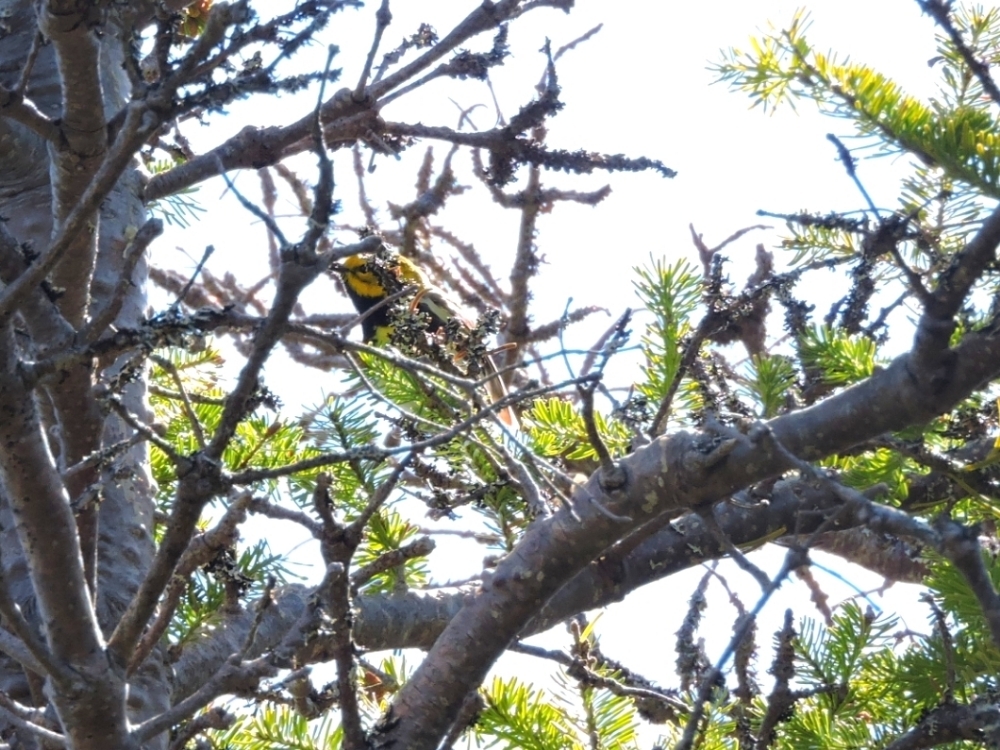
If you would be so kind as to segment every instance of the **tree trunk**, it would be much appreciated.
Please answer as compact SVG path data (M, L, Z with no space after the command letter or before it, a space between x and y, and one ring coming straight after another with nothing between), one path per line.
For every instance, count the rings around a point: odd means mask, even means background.
M148 569L154 550L152 535L154 499L146 446L139 444L111 463L76 472L66 483L77 521L89 541L76 534L74 554L81 555L89 580L97 559L97 618L104 637L108 637ZM67 347L68 331L53 322L52 303L76 327L110 303L122 272L126 243L145 219L141 197L142 177L135 163L120 178L91 225L93 252L82 242L71 250L50 276L49 293L35 292L30 303L22 307L14 325L29 335L18 334L14 355L34 360ZM60 26L60 18L49 7L46 35L75 34L87 36L84 44L40 44L23 93L44 115L70 122L109 119L126 104L130 85L123 64L132 35L133 13L105 17L100 34ZM73 142L51 145L12 119L0 117L0 214L8 231L25 249L29 259L49 246L56 218L68 210L56 204L54 182L72 197L74 181L89 179L102 154L73 153ZM35 390L34 398L53 467L62 472L101 448L125 439L132 432L116 416L102 417L92 386L97 380L112 378L123 363L94 363L81 364L57 382ZM6 492L0 498L0 571L8 590L33 626L45 632L20 536L25 530L16 523L17 510ZM15 90L40 29L35 10L28 0L4 2L6 32L0 29L0 83ZM154 654L130 680L127 703L130 722L135 723L167 708L170 687L161 654ZM73 53L89 46L97 59L100 100L78 103L91 110L71 118L64 108L63 76L74 64ZM19 665L0 655L0 689L26 705L45 705L37 676L29 679ZM137 326L145 311L147 267L144 258L137 264L115 320L118 326ZM133 413L146 416L145 385L141 376L123 389L123 400ZM9 283L18 269L5 268L4 281ZM35 740L20 734L19 741L30 748ZM0 718L0 735L9 726ZM165 734L154 744L165 747Z

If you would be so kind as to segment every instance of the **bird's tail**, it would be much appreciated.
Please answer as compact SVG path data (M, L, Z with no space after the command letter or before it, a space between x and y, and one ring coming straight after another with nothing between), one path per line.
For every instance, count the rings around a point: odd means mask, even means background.
M491 403L497 403L508 396L507 388L498 370L495 358L492 354L488 354L483 360L483 373L487 378L486 387ZM513 429L520 430L519 419L511 406L506 406L498 411L498 415L502 422Z

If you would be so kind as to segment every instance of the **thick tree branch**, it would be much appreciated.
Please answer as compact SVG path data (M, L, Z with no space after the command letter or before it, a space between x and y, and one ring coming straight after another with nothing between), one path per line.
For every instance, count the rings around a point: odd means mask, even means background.
M16 511L15 518L46 622L48 640L55 658L83 666L100 652L100 638L84 582L76 527L65 488L52 463L34 400L20 383L13 333L7 324L0 347L4 387L0 391L0 409L5 417L0 422L0 438L7 449L0 454L0 468L6 493Z
M630 480L625 488L606 497L595 476L575 494L572 511L568 508L530 528L516 549L500 563L490 583L452 620L414 676L398 695L391 712L392 724L383 726L375 735L380 739L396 741L414 750L433 747L448 728L448 718L522 626L568 580L621 535L657 516L678 516L684 509L710 503L789 468L772 441L733 436L723 439L679 433L656 441L620 461ZM957 366L950 380L929 393L910 373L912 356L906 354L869 379L814 406L773 420L768 424L778 443L808 461L842 450L883 433L924 422L954 405L985 381L1000 374L1000 337L983 334L957 347ZM610 520L585 500L594 495L616 516L633 518L631 525ZM972 358L958 353L977 348L990 349L990 356ZM436 702L433 711L426 701Z
M916 726L887 745L885 750L923 750L964 740L989 746L1000 743L1000 709L993 703L982 702L969 705L949 704L936 707L926 714Z
M289 126L265 128L248 126L224 143L208 152L151 179L145 189L145 198L147 202L163 198L219 174L221 169L228 171L241 168L258 169L276 164L287 157L311 148L310 132L314 118L309 114ZM369 131L378 131L377 115L367 104L355 102L349 89L343 88L334 94L320 109L326 143L332 145L357 139Z
M366 89L367 96L377 100L411 79L467 40L476 35L495 28L524 11L521 0L500 0L500 2L484 3L474 10L444 37L418 58L392 74L383 78Z
M947 269L941 273L931 302L927 304L919 323L913 346L912 364L914 377L924 379L932 389L947 379L947 373L942 370L950 365L951 355L947 353L948 344L955 327L954 317L960 309L973 285L982 275L987 266L995 259L997 246L1000 241L1000 205L987 218L978 232L961 250L954 255Z
M149 118L142 105L132 104L129 108L123 130L84 191L80 195L59 225L50 244L41 254L17 279L8 284L0 295L0 316L6 318L19 306L26 295L38 286L69 249L78 235L92 232L91 222L95 211L106 197L141 145L155 129L157 123Z
M59 669L49 676L62 680L52 699L64 720L72 720L71 736L102 736L124 747L126 721L123 675L112 669L104 653L103 640L89 593L82 561L77 527L65 486L53 464L34 399L21 382L12 327L9 322L2 326L0 345L0 414L0 441L6 448L0 452L0 476L13 511L19 540L26 557L49 648Z
M550 629L582 611L608 606L643 586L695 566L724 557L728 552L696 512L667 523L632 545L627 540L608 549L570 581L523 628L517 636L523 638ZM458 611L477 596L477 586L356 596L352 601L355 611L353 635L359 646L372 651L403 648L429 649ZM716 505L716 519L722 530L734 544L747 550L794 529L803 535L812 533L839 501L830 488L797 479L779 481L759 502L724 502ZM248 611L227 621L226 628L218 628L197 646L188 649L177 664L177 691L182 696L195 687L189 680L197 680L206 658L221 662L247 630L252 613ZM298 585L281 588L268 617L282 617L288 628L301 611L310 591ZM838 529L857 528L865 519L853 510L838 518ZM283 629L269 626L268 633L257 637L260 650L282 638ZM317 656L330 653L329 636L321 636L312 645L311 652Z
M83 6L73 0L49 0L40 6L38 14L39 29L51 42L55 50L61 86L60 138L50 148L54 221L57 227L70 215L101 165L108 147L99 61L100 49L93 25L98 20L96 7ZM70 240L64 256L53 270L52 279L55 286L64 291L59 300L60 310L74 326L82 325L88 304L89 282L96 262L97 246L97 223L93 214L87 218L88 231L77 232Z

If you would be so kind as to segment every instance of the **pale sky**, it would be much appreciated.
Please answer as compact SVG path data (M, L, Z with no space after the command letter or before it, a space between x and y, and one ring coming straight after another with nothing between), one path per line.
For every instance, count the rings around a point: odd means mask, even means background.
M691 222L712 246L738 229L762 222L756 210L824 212L862 208L862 198L839 164L825 134L850 135L849 124L819 116L808 102L772 115L749 109L749 99L713 82L707 66L720 60L720 48L744 47L756 30L787 23L799 4L777 0L719 0L709 3L582 0L570 15L544 8L511 25L512 60L491 76L500 106L508 117L530 99L545 65L539 50L547 36L555 49L603 22L601 32L562 58L557 67L565 109L551 121L549 145L657 158L680 173L671 181L651 173L606 176L544 175L545 183L584 191L610 182L614 193L598 208L562 204L539 221L538 245L548 264L534 284L537 321L559 317L570 294L579 305L599 304L616 315L638 303L632 294L633 266L647 263L650 255L696 260L687 226ZM808 4L814 21L809 35L820 49L832 49L877 68L917 95L932 94L933 25L913 0L817 0ZM672 640L692 589L704 571L697 569L642 590L604 614L599 628L606 653L667 686L674 685ZM181 245L195 258L209 242L218 249L208 266L218 275L265 267L267 251L263 227L233 203L218 180L203 186L196 197L211 213L191 230L171 231L154 246L154 263L191 268L174 248ZM452 204L440 220L502 268L515 247L518 215L491 204L480 185ZM439 82L383 110L384 118L455 126L458 111L449 97L465 107L483 103L473 116L478 128L491 128L496 116L485 84ZM315 89L306 96L239 103L208 129L186 124L183 131L199 146L213 144L248 124L283 124L309 110ZM425 20L444 34L476 1L442 0L435 2L395 2L382 50L393 47ZM354 86L370 42L376 2L366 9L337 16L326 36L343 50L334 63L344 66L342 85ZM425 148L417 146L399 164L382 157L368 189L375 205L412 199L415 167ZM787 584L768 607L760 627L761 676L772 658L766 649L787 605L799 616L816 616L802 584ZM297 402L318 403L327 375L269 366L269 385L283 396L291 413ZM900 163L882 159L862 162L858 170L877 206L895 207ZM709 591L711 626L704 632L713 659L728 639L734 613L716 584ZM458 580L479 570L484 551L474 545L441 544L452 549L433 570ZM340 151L335 159L339 198L345 203L347 221L356 217L349 153ZM779 226L772 232L755 232L727 249L728 256L745 268L757 242L776 248ZM312 311L348 311L347 300L334 300L327 286L305 297ZM760 591L749 577L727 566L726 574L749 608ZM846 586L820 571L813 572L834 602L851 594ZM862 589L878 587L878 577L851 567L844 575ZM259 199L259 184L252 171L233 176L248 197ZM611 322L603 317L570 340L587 345ZM799 288L817 302L836 298L827 285ZM780 565L781 553L763 552L756 561L772 574ZM549 647L566 648L569 639L558 629L541 640ZM307 155L294 163L301 176L311 181L313 158ZM283 223L290 238L301 234L302 221L292 217ZM923 613L910 608L907 626L924 630ZM527 659L517 656L500 667L525 673ZM473 184L465 154L457 159L465 184ZM303 54L303 61L321 61L325 56L318 47ZM772 338L781 335L779 319L772 324ZM282 550L269 521L273 549ZM891 593L880 605L892 611Z

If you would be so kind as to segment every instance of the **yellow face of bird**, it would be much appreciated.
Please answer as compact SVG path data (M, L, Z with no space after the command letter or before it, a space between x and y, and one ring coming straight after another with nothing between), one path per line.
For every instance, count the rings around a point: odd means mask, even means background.
M338 270L343 279L347 291L359 313L367 315L362 322L363 337L366 342L382 345L390 343L394 329L391 319L391 308L384 305L370 312L371 308L384 302L387 296L402 291L404 287L416 285L422 290L427 282L422 272L409 260L400 256L380 258L370 254L349 256L340 264Z
M385 290L379 278L372 270L368 259L361 255L353 255L343 261L343 274L345 281L355 294L368 298L380 298L385 296Z
M342 264L342 273L354 292L365 297L382 297L385 293L383 282L385 275L377 273L373 268L371 256L353 255L344 260ZM412 260L402 256L394 256L385 266L399 281L399 288L409 285L415 285L422 289L427 289L430 285L426 275Z
M370 255L354 255L345 259L338 269L343 279L348 292L359 313L365 313L372 307L382 302L388 295L397 293L408 287L416 287L416 295L410 305L411 312L420 311L427 316L427 330L433 333L453 319L460 321L468 329L473 325L461 315L459 306L449 301L438 289L433 286L418 265L408 258L396 255L383 259ZM367 316L362 324L365 340L386 343L392 330L390 323L389 308L382 308Z

